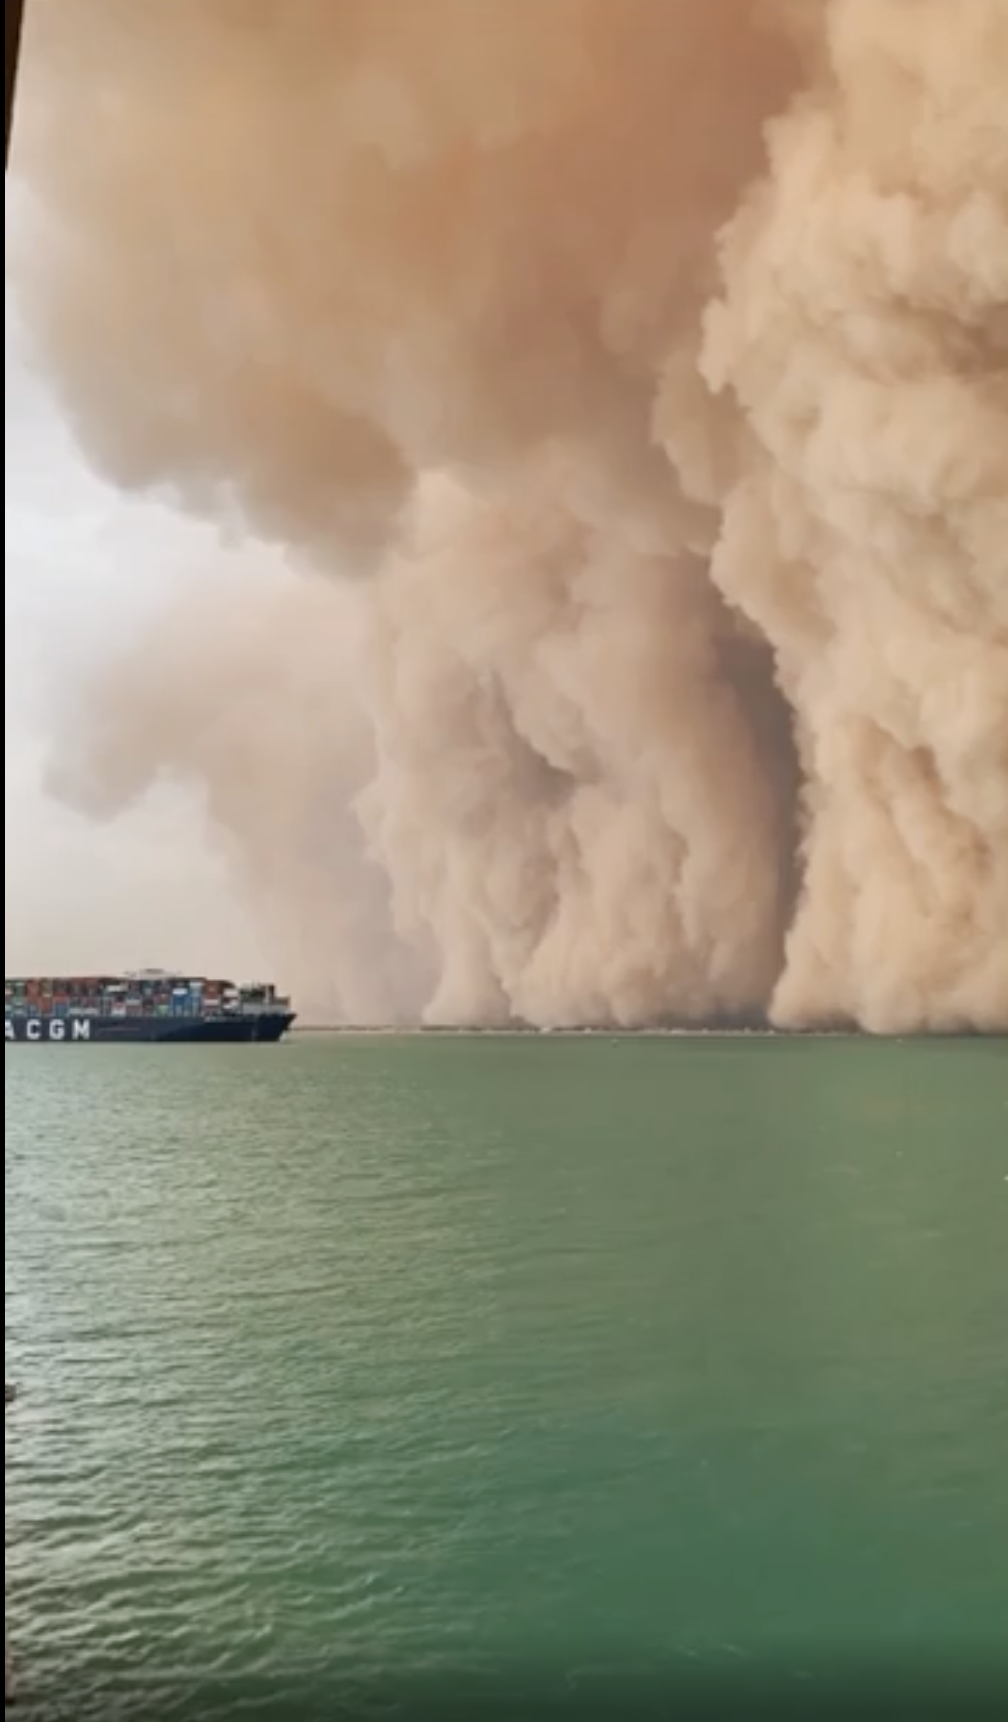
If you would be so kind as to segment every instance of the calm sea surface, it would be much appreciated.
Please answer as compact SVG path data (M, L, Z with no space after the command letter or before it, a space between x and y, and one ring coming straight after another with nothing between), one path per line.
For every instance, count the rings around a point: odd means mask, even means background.
M812 1698L916 1668L930 1680L993 1682L1008 1663L1008 1057L1005 1042L886 1045L851 1042L390 1038L300 1039L281 1049L8 1049L5 1054L5 1369L22 1387L6 1439L6 1606L27 1713L48 1719L401 1716L532 1714L661 1710L675 1692L722 1698L772 1680Z

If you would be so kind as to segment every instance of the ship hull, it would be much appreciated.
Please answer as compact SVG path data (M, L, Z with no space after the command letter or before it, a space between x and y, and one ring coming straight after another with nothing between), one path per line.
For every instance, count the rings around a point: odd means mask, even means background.
M278 1044L293 1025L293 1013L263 1012L243 1016L204 1018L129 1016L80 1016L69 1018L42 1016L8 1016L5 1020L5 1044L50 1045L58 1046L127 1044L228 1045Z

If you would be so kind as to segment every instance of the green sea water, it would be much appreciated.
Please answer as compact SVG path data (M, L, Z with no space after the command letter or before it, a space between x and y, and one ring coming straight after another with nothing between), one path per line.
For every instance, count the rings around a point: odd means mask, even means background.
M678 1713L705 1699L739 1717L803 1700L808 1714L845 1691L880 1696L918 1674L929 1697L991 1696L1008 1665L1008 1051L1004 1042L899 1043L593 1037L297 1039L281 1049L8 1049L5 1054L5 1353L23 1398L6 1422L6 1611L28 1714L47 1719L402 1716Z

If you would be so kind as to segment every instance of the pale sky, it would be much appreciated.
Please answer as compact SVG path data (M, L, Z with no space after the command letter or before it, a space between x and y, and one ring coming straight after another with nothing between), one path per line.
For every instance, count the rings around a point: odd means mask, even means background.
M90 971L152 966L241 974L263 973L264 956L232 893L194 802L167 790L110 826L94 825L48 798L43 783L71 692L122 643L135 635L175 586L225 570L229 560L209 530L108 490L90 472L60 418L45 379L33 373L27 344L20 331L9 280L5 284L5 973ZM17 218L16 191L5 194L5 241L9 245Z

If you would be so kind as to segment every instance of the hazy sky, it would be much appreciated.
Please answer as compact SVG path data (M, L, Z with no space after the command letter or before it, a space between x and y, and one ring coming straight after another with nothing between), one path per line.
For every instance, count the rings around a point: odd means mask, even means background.
M5 294L5 973L173 965L196 970L260 971L264 960L248 923L235 902L194 800L169 788L112 825L96 825L67 810L45 792L45 778L80 686L154 611L175 584L214 577L230 561L211 533L151 505L127 501L97 482L78 453L43 377L35 375L7 276ZM5 194L5 253L17 232L17 188Z

